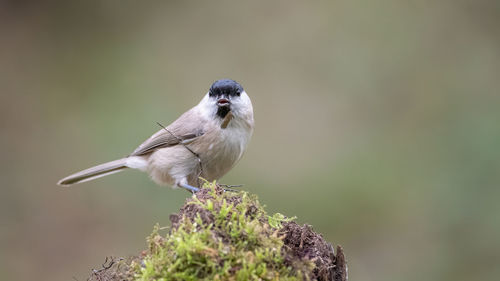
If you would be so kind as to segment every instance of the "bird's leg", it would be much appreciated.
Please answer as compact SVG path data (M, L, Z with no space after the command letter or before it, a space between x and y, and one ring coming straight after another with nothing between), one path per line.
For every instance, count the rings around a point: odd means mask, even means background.
M186 183L179 183L178 186L187 190L192 193L195 193L199 191L200 189L196 187L190 185Z
M203 173L203 167L201 159L198 154L197 154L193 152L193 153L197 159L199 163L200 170L198 174L198 186L200 186L201 188L202 185L200 181L202 179L201 177Z

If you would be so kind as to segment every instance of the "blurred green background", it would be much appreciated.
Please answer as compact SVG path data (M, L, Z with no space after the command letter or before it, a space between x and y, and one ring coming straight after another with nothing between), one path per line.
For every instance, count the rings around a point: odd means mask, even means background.
M124 0L62 1L0 1L0 143L2 148L0 211L0 280L86 280L92 268L99 268L106 256L125 256L140 253L155 222L169 226L168 216L181 206L188 193L156 186L146 175L133 170L70 188L55 186L58 179L78 170L126 155L159 128L156 122L167 124L199 101L214 80L227 77L240 81L251 97L255 108L256 131L244 158L221 182L244 185L245 189L258 195L270 212L281 212L311 225L331 242L343 245L348 258L350 280L498 280L500 253L500 4L496 1L276 1L130 1Z

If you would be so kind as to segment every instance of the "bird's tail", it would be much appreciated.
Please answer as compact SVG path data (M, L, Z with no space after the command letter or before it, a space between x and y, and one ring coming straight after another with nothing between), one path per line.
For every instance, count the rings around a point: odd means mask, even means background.
M128 167L127 164L127 160L130 158L124 158L112 161L95 166L73 174L62 179L58 183L58 185L66 186L74 184L88 181L96 179L101 177L119 172L123 170Z

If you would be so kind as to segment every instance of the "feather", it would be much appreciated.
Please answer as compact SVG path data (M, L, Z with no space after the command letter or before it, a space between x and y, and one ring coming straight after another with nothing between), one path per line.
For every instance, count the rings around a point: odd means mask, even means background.
M92 167L82 171L76 173L64 178L58 182L58 185L69 185L87 181L107 175L119 172L128 167L126 165L127 158L123 158L116 160L112 161Z
M148 154L160 148L168 147L180 144L180 143L185 144L190 142L204 134L201 128L203 128L206 121L200 119L199 117L193 109L191 109L179 117L179 118L166 128L162 128L139 146L130 156L139 156Z

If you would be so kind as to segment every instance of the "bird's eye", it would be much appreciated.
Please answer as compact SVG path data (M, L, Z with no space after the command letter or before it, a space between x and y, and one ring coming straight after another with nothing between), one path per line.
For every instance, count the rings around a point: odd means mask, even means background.
M240 96L241 94L240 90L239 92L238 90L236 93L237 96Z

